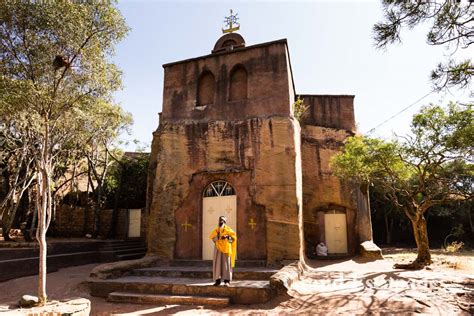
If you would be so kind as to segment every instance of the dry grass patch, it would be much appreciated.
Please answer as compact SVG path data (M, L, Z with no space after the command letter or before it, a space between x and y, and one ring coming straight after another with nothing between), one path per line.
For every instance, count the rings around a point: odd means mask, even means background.
M431 252L433 262L430 267L443 268L459 270L465 270L470 272L474 271L474 250L468 249L470 250L462 249L457 252L449 252L443 249L432 249ZM384 248L383 250L384 258L395 263L408 263L416 259L417 251L415 248Z

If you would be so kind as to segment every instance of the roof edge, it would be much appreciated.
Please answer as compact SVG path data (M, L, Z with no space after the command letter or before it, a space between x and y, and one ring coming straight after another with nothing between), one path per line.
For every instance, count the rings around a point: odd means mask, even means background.
M297 96L304 97L304 96L313 97L342 97L351 98L355 98L355 95L345 94L297 94Z
M260 47L267 46L280 43L285 43L283 44L287 45L287 39L286 38L263 43L261 43L253 45L240 48L237 48L231 51L226 51L214 53L212 53L205 55L191 58L173 62L167 63L162 65L163 68L166 68L175 65L188 62L206 58L211 57L233 53L247 50Z

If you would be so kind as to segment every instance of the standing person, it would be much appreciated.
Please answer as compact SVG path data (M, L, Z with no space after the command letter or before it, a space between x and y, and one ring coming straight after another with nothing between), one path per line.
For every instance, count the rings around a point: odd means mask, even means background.
M227 220L225 216L220 216L218 222L218 227L211 233L210 238L215 243L213 261L213 278L215 281L214 286L219 286L223 278L224 286L228 286L232 278L232 268L234 268L237 249L237 235L230 227L225 224Z

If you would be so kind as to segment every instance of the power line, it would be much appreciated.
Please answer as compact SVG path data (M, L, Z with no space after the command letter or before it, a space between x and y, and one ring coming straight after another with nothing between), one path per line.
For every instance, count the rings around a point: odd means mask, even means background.
M416 104L430 95L435 91L433 90L432 90L426 94L400 111L390 117L368 131L367 134L371 134L372 133L378 128L381 126L394 118L407 110Z

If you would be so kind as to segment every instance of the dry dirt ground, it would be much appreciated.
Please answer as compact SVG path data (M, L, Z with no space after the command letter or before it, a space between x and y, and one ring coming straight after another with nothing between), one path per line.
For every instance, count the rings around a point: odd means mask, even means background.
M415 257L411 249L384 249L385 259L368 262L359 259L332 261L308 261L309 268L305 271L301 279L293 284L287 296L280 296L263 305L242 306L234 305L224 309L213 310L198 306L182 306L176 305L158 306L109 303L100 298L90 297L83 282L95 264L63 269L48 275L48 292L50 299L61 300L77 297L85 297L92 301L92 315L122 315L195 314L338 314L346 315L361 314L426 314L443 315L470 314L467 310L469 304L474 305L474 256L473 252L451 256L436 251L434 255L434 264L428 269L413 271L394 270L392 266L394 262L408 261ZM0 316L9 315L8 306L13 306L21 295L35 292L37 282L35 276L16 279L0 283Z

